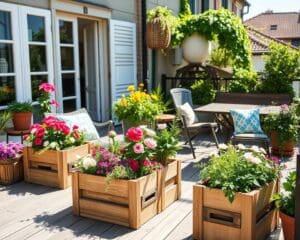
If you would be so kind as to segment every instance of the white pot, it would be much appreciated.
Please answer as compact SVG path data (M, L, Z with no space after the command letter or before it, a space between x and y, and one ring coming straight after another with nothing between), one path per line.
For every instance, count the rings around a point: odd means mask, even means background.
M211 50L211 45L209 41L204 37L197 33L194 33L194 34L184 40L182 45L183 49L183 55L184 59L190 63L202 63L208 60Z

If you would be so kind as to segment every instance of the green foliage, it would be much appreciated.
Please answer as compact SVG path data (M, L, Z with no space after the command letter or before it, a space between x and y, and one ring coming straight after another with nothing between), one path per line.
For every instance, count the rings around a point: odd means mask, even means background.
M232 92L252 92L254 91L257 84L257 74L253 69L249 70L241 68L237 69L234 69L234 79L236 80L230 81L229 87L229 91Z
M261 151L256 147L254 147L249 150L244 150L244 148L236 148L232 146L228 146L228 149L224 144L225 148L220 149L221 155L213 156L208 163L202 170L200 173L200 178L204 184L208 186L208 187L221 189L230 202L234 202L235 194L238 192L246 193L263 186L271 182L277 178L280 170L272 161L267 159Z
M223 48L217 47L218 48L214 48L212 52L211 51L210 60L209 62L213 65L220 67L223 67L232 66L233 64L232 56L231 56L229 51L228 50Z
M8 111L12 112L10 113L28 112L33 112L33 108L31 104L31 102L15 102L17 101L10 103L8 106Z
M186 17L187 16L192 15L192 13L188 0L180 0L180 10L179 17L182 18Z
M5 127L7 123L12 117L11 113L7 111L5 111L1 113L0 116L0 133L3 129L4 130Z
M287 105L282 105L281 108L280 113L271 113L267 115L264 119L263 123L264 129L268 132L272 131L276 131L278 135L279 149L282 149L283 145L288 141L297 142L299 133L298 124L299 126L299 118L297 114L297 111L299 111L299 101L294 101L290 107Z
M213 102L215 100L215 96L217 91L215 90L213 85L210 80L197 80L191 85L191 89L193 101L194 104L203 105Z
M157 147L155 148L154 157L158 162L164 164L162 165L167 165L169 159L176 156L178 150L181 149L179 145L179 137L181 132L177 124L174 122L170 127L169 129L166 128L158 131L155 137L155 139L157 143Z
M300 51L293 50L288 46L276 43L271 43L269 47L270 51L269 55L264 55L265 62L264 79L261 86L261 91L267 93L288 93L294 96L294 93L292 85L292 81L300 77Z
M115 166L111 173L109 173L106 177L106 183L109 184L115 179L132 179L136 178L136 174L133 172L131 168L126 167L122 165L118 165L120 166Z
M296 178L296 171L294 171L290 173L286 180L283 184L284 193L276 194L273 197L274 202L275 200L275 206L283 212L288 215L294 217L295 215L295 198Z
M248 37L247 32L240 18L234 15L231 11L222 8L217 10L209 10L201 14L195 15L191 15L181 19L178 26L176 30L172 36L172 44L176 46L177 45L181 45L185 38L189 37L195 32L200 34L204 36L209 40L213 40L217 39L219 44L220 48L227 49L230 56L232 56L233 63L235 68L243 68L247 70L251 70L251 53L250 42Z

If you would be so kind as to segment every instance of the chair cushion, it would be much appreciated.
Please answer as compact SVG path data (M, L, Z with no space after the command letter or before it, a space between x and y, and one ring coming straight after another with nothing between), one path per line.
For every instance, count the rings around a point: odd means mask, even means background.
M234 134L233 137L236 138L242 138L257 139L268 139L268 136L266 134L262 133L246 133L242 134Z
M184 116L186 121L186 125L188 126L192 125L195 121L196 117L194 112L190 104L186 102L185 104L177 106L177 110L181 116Z
M49 116L49 115L57 117L59 119L64 120L69 127L72 127L73 125L77 125L81 131L85 132L86 140L89 140L87 141L95 140L100 138L98 132L93 123L89 115L85 109L80 109L78 110L73 112L67 113L48 113L45 115Z
M258 133L256 134L263 133L263 132L261 128L259 114L259 110L257 107L256 109L244 110L230 110L230 112L232 116L234 124L234 134L249 133Z

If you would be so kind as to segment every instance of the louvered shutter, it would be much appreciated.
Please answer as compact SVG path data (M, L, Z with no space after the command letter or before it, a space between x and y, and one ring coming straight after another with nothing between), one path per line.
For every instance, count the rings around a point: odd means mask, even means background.
M128 93L127 89L129 85L137 85L137 79L136 48L136 27L134 23L114 20L110 20L110 59L111 81L111 98L112 104L123 95L127 95Z

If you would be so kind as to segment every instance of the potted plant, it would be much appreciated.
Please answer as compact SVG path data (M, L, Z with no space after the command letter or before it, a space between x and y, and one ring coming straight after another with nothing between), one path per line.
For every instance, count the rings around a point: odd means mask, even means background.
M31 104L31 102L13 102L8 105L8 111L11 112L14 126L14 129L19 131L24 130L28 130L30 127L32 119L33 112L33 108Z
M295 229L295 198L296 178L296 171L292 171L288 176L286 180L283 184L284 193L278 193L273 196L273 199L277 208L278 208L280 212L280 216L283 230L284 238L286 240L292 240L294 239Z
M134 86L132 85L128 87L129 95L122 97L114 103L114 112L118 120L118 121L122 121L123 131L125 134L130 127L142 125L153 125L156 115L163 113L166 109L166 103L163 102L160 88L159 88L151 93L147 93L143 88L143 84L140 84L138 89L136 90Z
M40 107L40 115L43 117L45 113L47 113L51 112L51 106L58 108L58 102L52 99L50 99L52 93L55 93L56 89L52 84L47 83L43 83L39 85L40 95L38 99L38 100Z
M45 117L41 123L33 124L30 128L30 134L24 136L24 140L26 141L27 145L24 150L24 175L25 181L64 189L71 185L71 175L70 170L72 163L78 160L78 158L82 157L88 154L89 150L89 146L85 141L84 133L78 130L79 126L68 126L65 121L60 120L52 116Z
M271 113L266 116L264 120L264 126L266 131L270 133L271 137L272 154L279 155L288 156L292 156L294 152L294 146L298 139L298 135L299 131L298 127L299 121L296 111L298 107L298 103L294 103L290 106L285 104L280 106L280 113Z
M5 138L5 136L3 136L4 134L4 129L5 129L8 122L12 117L11 113L7 111L5 111L1 113L0 116L0 141L4 141L6 140L1 138L3 137L2 136Z
M119 146L114 139L116 135L110 131L109 136L113 139L113 143L107 149L100 146L94 146L91 151L91 155L81 158L75 166L80 170L73 173L73 214L96 219L97 219L131 227L137 229L144 223L157 214L157 197L158 179L156 170L161 166L158 163L151 160L156 146L156 141L144 130L140 128L130 128L126 134L126 144L123 146Z
M236 147L229 145L220 144L220 155L216 155L212 156L208 163L202 167L200 174L201 183L194 185L193 202L193 235L195 239L265 239L276 226L277 222L277 215L275 210L270 204L270 200L273 194L278 192L278 177L280 169L272 159L268 159L265 155L265 150L254 146L249 149L240 144Z
M3 142L0 142L0 184L7 185L14 183L23 179L23 168L22 153L23 145L19 143L15 142L11 142L7 143Z
M154 137L157 143L154 154L154 158L157 162L161 163L163 167L158 171L159 175L160 182L159 186L159 191L158 212L162 211L171 204L181 197L181 161L175 158L177 152L180 148L179 143L179 137L181 132L175 122L168 128L167 128L166 124L159 124L157 133Z

